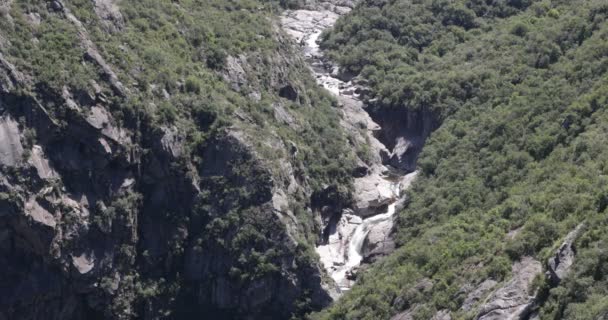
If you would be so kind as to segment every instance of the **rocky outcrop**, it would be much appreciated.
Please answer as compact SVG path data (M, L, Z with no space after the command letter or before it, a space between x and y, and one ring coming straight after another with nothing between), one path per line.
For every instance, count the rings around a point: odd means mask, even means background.
M355 213L364 218L385 211L388 204L394 201L394 194L391 188L391 183L389 182L378 173L374 173L362 178L355 179L354 188L355 201L354 205Z
M416 110L412 110L382 107L383 106L372 105L368 110L373 120L381 126L382 130L377 132L377 138L391 151L386 155L387 159L385 160L388 165L406 172L411 172L416 170L416 162L424 144L429 135L438 127L439 123L437 115L428 109Z
M236 91L240 91L244 89L249 87L248 79L247 78L247 74L244 68L249 68L246 56L242 55L237 57L229 56L226 59L225 67L225 71L222 76L226 82L230 83L232 89Z
M121 13L118 5L116 0L93 0L95 12L99 18L106 32L118 32L124 28L124 19Z
M449 310L440 310L430 319L433 320L452 320Z
M0 117L0 165L9 166L11 167L16 165L22 160L23 154L23 147L20 141L21 137L17 122L13 120L10 116L7 115Z
M298 93L295 88L291 85L288 84L282 87L281 87L278 93L279 96L286 99L293 101L295 101L298 97Z
M484 299L491 290L493 290L497 283L495 280L490 279L486 279L476 287L468 294L463 303L461 309L465 311L469 311L473 309L478 303ZM466 293L468 290L465 290Z
M358 216L354 215L351 210L346 210L339 218L338 223L328 223L327 238L324 244L321 245L316 249L322 263L330 273L335 270L343 266L346 262L349 241L358 226L362 223L362 219Z
M481 307L476 319L481 320L492 320L519 319L527 315L535 299L535 292L530 292L530 286L535 277L542 273L542 266L540 262L530 257L524 257L512 266L512 278L501 287L489 296L485 303Z
M387 255L394 251L395 247L395 243L391 236L393 224L392 219L388 219L377 224L371 227L363 244L363 262L368 263L374 262L378 257L382 257Z
M15 68L14 65L4 58L2 52L0 52L0 92L7 93L16 88L18 84L24 83L26 79L24 75Z
M552 286L557 286L567 275L574 262L576 251L574 244L574 242L578 237L584 228L584 224L580 224L566 236L563 242L552 257L547 261L548 269L546 273L546 277Z
M79 19L71 13L71 12L60 0L55 0L50 3L53 10L60 12L75 26L78 31L78 35L81 47L85 50L87 58L99 66L102 72L103 77L107 80L116 94L125 97L129 94L129 90L124 86L111 66L110 66L99 52L97 47L91 39L87 30ZM105 12L113 11L115 15L119 14L114 4L113 0L97 0L95 4L97 12L103 17Z

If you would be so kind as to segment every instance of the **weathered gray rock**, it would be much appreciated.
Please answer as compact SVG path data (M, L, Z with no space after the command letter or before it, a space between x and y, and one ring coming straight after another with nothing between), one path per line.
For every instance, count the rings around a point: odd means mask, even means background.
M73 265L80 274L86 274L88 273L94 268L95 264L95 260L94 256L89 254L83 253L83 254L76 256L72 256L72 263Z
M328 237L327 242L317 248L317 252L320 256L320 260L325 267L329 274L333 272L345 264L347 256L348 246L349 241L357 227L362 223L362 219L358 216L354 215L352 211L347 209L342 214L340 220L335 223L330 223L328 227Z
M574 242L577 238L584 228L584 224L580 224L572 231L567 235L563 242L555 253L555 255L548 260L548 271L546 272L546 276L553 285L558 285L567 275L575 259L576 249L574 246Z
M404 311L392 317L390 320L414 320L413 316L413 312L409 310Z
M29 23L34 26L36 26L40 25L41 21L41 18L39 13L35 12L29 12L25 17L28 22Z
M100 19L102 25L107 32L116 32L123 29L124 25L124 19L117 4L117 0L94 0L94 8L95 12Z
M2 116L0 119L0 164L6 166L16 166L22 160L23 152L23 147L20 140L20 133L18 123L9 116Z
M35 198L30 198L25 205L25 214L30 217L36 222L51 228L55 228L57 224L55 218L52 214L39 204Z
M497 284L496 280L487 279L477 286L473 291L469 293L464 301L462 306L462 310L467 311L472 310L474 306L486 296Z
M124 145L129 145L131 141L127 131L115 124L116 122L107 110L98 106L92 106L86 119L86 120L91 126L101 131L103 135L117 143ZM107 142L100 140L100 143L106 151L110 151L112 148Z
M476 319L481 320L515 320L526 314L533 303L535 298L535 293L530 291L530 285L536 276L542 272L542 266L540 262L531 257L524 257L520 261L515 263L512 268L512 278L490 296L481 308Z
M298 129L299 127L295 119L290 113L282 104L278 103L273 106L273 114L275 119L280 122L287 125L292 128L294 129Z
M33 145L30 158L28 162L33 166L34 166L38 174L39 178L44 179L50 179L58 177L57 173L55 171L51 166L43 151L42 147L38 145Z
M430 319L433 320L450 320L452 319L449 310L440 310Z
M373 173L364 177L355 179L354 186L354 197L355 203L354 205L355 213L363 217L365 217L380 213L385 209L388 204L395 200L395 196L391 188L391 183L377 173Z
M25 75L17 70L17 68L7 60L4 57L0 51L0 92L9 92L18 86L17 85L25 83L26 79Z
M161 128L163 135L161 139L161 145L164 151L171 155L175 159L181 156L184 150L184 137L180 134L178 129L174 126L170 127L165 127Z
M391 233L393 225L392 219L388 219L377 224L371 227L363 245L363 262L370 263L374 261L378 258L390 254L395 248L395 243L391 236Z
M73 15L69 9L65 7L61 1L56 0L51 2L51 6L54 11L62 12L65 16L77 29L81 47L86 50L86 57L90 60L95 63L101 68L103 75L107 78L110 85L116 94L125 97L130 92L120 81L117 75L109 64L105 60L98 50L95 44L90 39L88 32L82 23L77 17ZM112 0L98 0L107 4L115 2Z
M230 84L233 90L240 91L244 88L248 86L247 74L244 68L248 66L247 58L243 54L237 57L229 56L226 59L225 70L222 74L223 79Z

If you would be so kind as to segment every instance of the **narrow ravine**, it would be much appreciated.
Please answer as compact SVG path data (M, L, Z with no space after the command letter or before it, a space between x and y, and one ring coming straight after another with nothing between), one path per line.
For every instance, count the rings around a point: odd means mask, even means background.
M393 224L393 216L403 202L403 194L416 176L417 172L406 174L399 170L395 170L384 165L382 153L390 156L391 152L375 137L382 128L374 122L364 109L364 105L359 96L360 86L352 81L341 81L338 68L325 58L319 47L319 37L325 29L332 27L340 15L347 13L352 8L353 2L330 0L299 10L289 10L284 13L281 20L283 29L298 43L318 83L335 95L341 105L343 117L342 126L348 131L352 132L363 123L367 125L367 129L361 139L369 144L374 155L372 163L367 165L365 175L355 179L355 189L356 206L350 210L345 210L337 223L328 226L329 232L326 242L316 248L326 270L343 292L350 289L356 280L356 272L365 257L366 245L377 247L392 244L389 234Z

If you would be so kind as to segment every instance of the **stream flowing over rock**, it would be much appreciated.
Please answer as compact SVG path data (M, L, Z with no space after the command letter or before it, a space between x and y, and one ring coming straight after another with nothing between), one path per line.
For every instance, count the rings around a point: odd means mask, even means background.
M376 136L381 136L382 128L370 117L360 96L361 88L356 79L341 73L339 68L326 59L319 48L319 37L324 30L332 27L339 16L349 12L353 5L351 1L324 1L308 5L299 10L285 11L281 20L283 28L299 45L319 84L332 93L338 101L342 117L341 126L355 138L355 144L368 145L370 150L370 158L367 162L360 160L362 174L354 179L354 208L344 210L338 220L330 223L327 228L328 234L326 241L317 247L317 251L326 270L343 291L350 289L356 278L356 271L362 261L370 262L376 257L388 254L395 248L390 235L393 225L393 216L405 190L409 187L416 175L415 166L404 172L385 165L391 158L392 152ZM402 141L400 146L411 144L406 141Z

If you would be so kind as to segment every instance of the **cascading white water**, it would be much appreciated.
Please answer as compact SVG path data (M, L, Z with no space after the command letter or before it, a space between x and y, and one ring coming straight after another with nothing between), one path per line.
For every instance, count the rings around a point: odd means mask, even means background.
M389 170L385 167L379 164L374 172L379 179L370 179L370 184L374 183L378 195L388 202L386 212L362 219L354 213L344 213L338 223L330 227L328 243L317 247L317 251L326 270L343 291L350 289L354 282L346 276L360 265L363 259L363 247L370 232L386 225L381 226L381 224L391 223L403 190L407 189L416 175L416 171L401 177L393 175L381 178L378 171L384 172ZM332 11L327 9L286 11L282 19L282 24L285 31L292 36L301 47L307 61L319 84L337 97L347 98L359 102L356 87L350 82L346 82L337 78L331 70L327 68L323 54L319 49L318 40L323 30L332 26L340 15L336 12L345 13L347 8L342 7L341 9ZM359 127L361 122L356 122L352 126ZM367 115L361 108L359 112ZM369 121L373 122L370 117Z
M395 200L387 206L387 212L364 219L362 223L355 229L348 242L347 259L345 264L335 272L331 273L332 277L341 287L341 289L345 290L349 289L349 286L341 285L345 282L346 274L354 268L360 265L363 258L362 251L363 245L368 234L371 228L381 222L391 219L395 212L396 202L400 195L400 183L391 183L392 189Z

